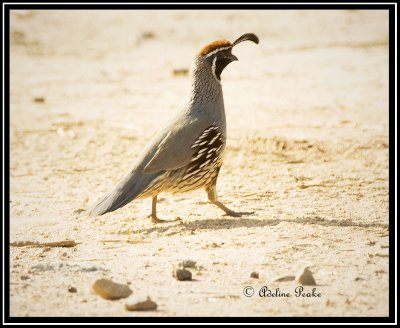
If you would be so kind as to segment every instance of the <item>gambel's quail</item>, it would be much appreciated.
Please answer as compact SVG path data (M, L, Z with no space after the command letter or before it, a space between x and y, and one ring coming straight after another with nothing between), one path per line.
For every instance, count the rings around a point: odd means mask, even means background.
M237 217L241 214L229 209L218 200L216 185L218 174L222 165L226 139L226 123L221 78L222 71L230 62L238 60L236 56L232 54L232 47L243 41L249 40L258 44L259 40L255 34L246 33L232 43L227 40L220 40L210 43L201 49L196 56L192 72L192 84L189 98L185 106L171 122L152 139L127 175L110 191L102 198L88 209L87 213L91 216L103 215L124 206L133 200L139 198L152 197L152 212L151 217L153 223L166 222L157 218L156 212L157 196L162 192L181 193L203 188L207 191L209 201L223 210L228 215Z

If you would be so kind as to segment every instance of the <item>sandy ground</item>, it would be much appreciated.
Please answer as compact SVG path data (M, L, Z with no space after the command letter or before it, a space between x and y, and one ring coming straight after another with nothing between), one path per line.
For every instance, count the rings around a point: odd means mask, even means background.
M11 303L10 314L14 316L388 316L388 13L383 11L164 11L95 11L17 11L11 15ZM151 203L150 199L135 201L117 211L98 218L85 218L81 212L124 175L149 139L184 103L189 87L189 76L177 73L189 68L196 52L205 44L219 38L234 39L246 32L255 32L261 44L243 43L233 51L241 60L230 65L222 75L228 127L228 142L225 160L218 182L219 199L235 210L255 213L238 218L225 217L222 211L208 203L203 190L176 196L162 195L157 209L160 218L179 221L154 226L148 217ZM133 292L129 299L107 301L94 294L90 285L101 277L129 285ZM306 266L313 272L321 297L294 297L297 281L273 282L276 278L293 275ZM135 297L150 295L158 305L157 312L127 312L124 305ZM192 282L177 281L171 274L173 265L187 259L196 261ZM265 285L274 290L293 293L291 297L260 298L257 291ZM75 247L58 247L50 242L75 241ZM248 285L255 289L254 297L244 297L243 290ZM259 272L259 279L249 278L252 271ZM68 292L68 287L76 287L77 293Z

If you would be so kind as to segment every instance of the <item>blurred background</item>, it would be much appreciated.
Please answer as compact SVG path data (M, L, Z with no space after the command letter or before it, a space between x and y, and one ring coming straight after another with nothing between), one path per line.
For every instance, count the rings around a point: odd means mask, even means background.
M179 108L185 99L189 83L185 73L198 50L210 41L223 38L233 40L247 31L255 33L260 37L260 45L243 44L234 49L240 60L223 73L226 106L230 117L235 116L229 122L232 128L281 129L285 123L331 125L347 119L355 112L362 113L354 123L367 124L386 123L386 114L380 102L387 101L387 74L388 14L384 11L291 11L228 11L144 11L100 11L19 11L12 14L11 24L12 64L12 110L20 110L25 100L46 95L46 109L50 107L52 111L67 111L93 118L101 117L107 120L123 119L132 122L137 115L145 114L163 119ZM366 98L365 90L372 82L375 86ZM235 120L245 112L247 120ZM261 128L259 122L266 122Z

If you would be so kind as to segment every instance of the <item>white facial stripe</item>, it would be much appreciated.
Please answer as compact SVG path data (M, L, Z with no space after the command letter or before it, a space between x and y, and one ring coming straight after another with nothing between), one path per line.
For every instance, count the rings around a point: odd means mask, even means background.
M220 51L226 50L232 47L230 46L226 47L224 47L218 48L211 52L206 55L205 58L211 57L213 55Z
M217 58L216 56L213 60L212 64L212 68L210 69L212 69L212 73L215 79L219 82L219 80L216 76L215 72L216 68L216 62Z

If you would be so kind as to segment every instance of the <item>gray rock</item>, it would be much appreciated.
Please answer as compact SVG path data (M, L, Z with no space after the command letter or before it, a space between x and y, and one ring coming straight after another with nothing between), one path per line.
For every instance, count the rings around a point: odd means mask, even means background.
M183 268L177 267L173 269L173 277L180 281L188 281L192 280L192 273L188 270Z
M157 303L156 303L149 298L151 297L147 297L147 299L143 301L139 301L132 304L125 304L125 309L129 311L153 311L157 309Z
M316 282L311 272L308 268L304 268L296 277L296 281L302 285L316 285Z
M250 277L252 278L259 279L259 273L257 272L251 272Z
M68 292L72 293L76 293L77 291L77 289L75 287L71 286L68 287Z
M132 290L127 285L123 284L116 283L111 280L107 279L97 279L92 286L93 291L97 294L101 296L102 298L110 300L114 300L122 298L126 298L132 294Z

